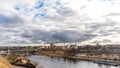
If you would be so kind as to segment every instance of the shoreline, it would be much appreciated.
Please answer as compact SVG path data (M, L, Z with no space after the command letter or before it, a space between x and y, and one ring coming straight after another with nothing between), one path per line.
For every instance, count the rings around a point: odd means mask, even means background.
M117 65L120 66L120 61L111 60L109 59L105 59L101 57L97 57L85 56L78 56L76 55L72 56L66 55L62 52L58 52L46 51L40 51L33 54L34 55L39 55L37 56L42 55L50 57L51 57L55 58L53 57L62 58L74 60L78 60L87 61L94 62L98 61L99 64L99 61L105 61L115 63L119 64ZM10 61L14 62L12 61L14 61L16 57L17 57L19 56L12 55L7 58L8 61L8 58L12 60L10 60L9 61L10 64ZM115 65L112 64L108 64L113 66ZM104 64L104 65L106 64L102 63L100 64Z
M37 53L34 55L43 55L51 57L54 57L63 58L77 60L88 61L92 62L99 61L103 60L104 61L117 63L119 67L120 65L120 61L116 61L111 59L107 59L94 57L90 57L76 56L65 56L65 55L53 52L43 51L39 52L41 53Z
M4 56L4 57L7 61L7 62L14 67L11 68L28 68L32 66L34 68L39 66L34 62L30 60L30 59L25 56L11 55L8 56ZM39 68L41 68L40 66Z

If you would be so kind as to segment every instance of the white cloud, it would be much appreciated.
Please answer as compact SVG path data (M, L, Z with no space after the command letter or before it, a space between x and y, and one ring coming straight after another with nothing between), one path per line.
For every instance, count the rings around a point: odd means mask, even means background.
M120 8L120 1L118 0L17 0L19 1L13 0L0 0L0 27L1 25L0 31L1 35L0 33L1 38L0 39L4 39L1 43L1 44L16 43L33 43L50 42L51 39L52 40L55 42L55 40L57 40L56 42L81 42L90 40L90 42L99 41L100 38L103 39L107 38L108 39L115 42L120 42L120 40L118 40L120 31L119 32L120 22L119 24L120 11L119 6Z

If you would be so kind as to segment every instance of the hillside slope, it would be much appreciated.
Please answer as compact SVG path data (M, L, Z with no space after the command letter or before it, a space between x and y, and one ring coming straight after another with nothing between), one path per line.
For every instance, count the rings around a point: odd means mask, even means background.
M13 66L12 65L8 63L8 61L4 59L4 58L0 56L0 68L13 68Z

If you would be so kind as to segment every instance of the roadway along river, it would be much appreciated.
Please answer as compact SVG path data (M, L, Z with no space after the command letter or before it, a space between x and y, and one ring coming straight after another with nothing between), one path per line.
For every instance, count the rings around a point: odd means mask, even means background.
M59 58L53 58L45 56L29 56L28 58L35 62L36 62L44 68L120 68L119 66L112 66L102 65L91 62L86 61L74 60Z

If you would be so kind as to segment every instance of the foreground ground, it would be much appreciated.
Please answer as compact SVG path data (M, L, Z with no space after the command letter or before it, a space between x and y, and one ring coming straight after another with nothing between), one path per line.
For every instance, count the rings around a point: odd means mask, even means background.
M7 62L9 61L7 61L2 57L0 55L0 68L13 68L13 66L12 65Z

